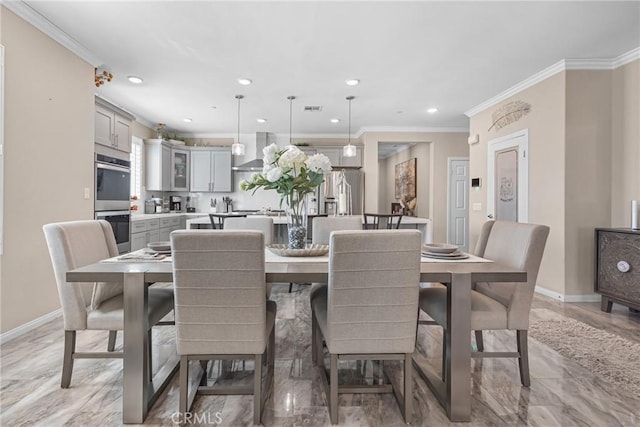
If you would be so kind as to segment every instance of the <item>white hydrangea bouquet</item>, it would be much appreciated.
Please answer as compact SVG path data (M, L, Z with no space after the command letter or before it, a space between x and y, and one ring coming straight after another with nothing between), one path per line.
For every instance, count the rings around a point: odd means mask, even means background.
M275 143L263 148L264 171L255 173L247 180L242 180L239 187L245 191L253 190L254 192L259 188L276 191L280 196L280 207L285 202L288 209L289 223L289 248L294 249L304 248L306 237L306 212L304 208L305 196L315 190L324 180L324 176L331 171L331 163L328 157L323 154L308 156L297 147L290 145L284 148L279 148ZM304 230L304 236L296 237L301 234Z

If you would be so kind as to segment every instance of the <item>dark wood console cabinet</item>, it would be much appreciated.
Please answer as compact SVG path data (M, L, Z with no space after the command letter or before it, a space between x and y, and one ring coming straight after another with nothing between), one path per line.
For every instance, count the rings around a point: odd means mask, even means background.
M601 311L611 312L612 304L617 303L624 305L632 309L640 310L640 230L625 229L597 228L595 232L596 260L595 285L595 292L602 294Z

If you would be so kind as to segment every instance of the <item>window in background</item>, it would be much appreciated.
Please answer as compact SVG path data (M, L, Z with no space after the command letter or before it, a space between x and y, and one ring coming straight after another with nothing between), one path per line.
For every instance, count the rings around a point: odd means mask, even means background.
M142 185L141 181L142 171L142 148L143 140L134 136L132 140L130 159L131 161L131 198L132 202L131 207L132 212L138 211L139 207L139 202L142 198Z

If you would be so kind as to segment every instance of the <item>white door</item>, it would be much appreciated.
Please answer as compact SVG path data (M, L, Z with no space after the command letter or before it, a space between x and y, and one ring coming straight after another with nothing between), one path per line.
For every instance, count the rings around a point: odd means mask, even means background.
M528 131L527 129L488 142L487 171L487 219L523 222L528 222Z
M448 193L447 242L457 245L464 251L468 251L468 221L469 211L468 207L469 199L469 158L448 158Z

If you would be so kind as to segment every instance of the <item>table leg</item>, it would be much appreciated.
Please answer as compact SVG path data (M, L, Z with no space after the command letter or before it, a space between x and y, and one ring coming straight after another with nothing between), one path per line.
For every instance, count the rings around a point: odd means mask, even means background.
M449 420L463 422L470 421L471 403L470 372L471 350L470 344L471 296L471 274L464 274L452 273L452 283L448 286L447 299L447 326L445 330L445 343L447 356L446 365L446 410Z
M147 332L149 328L147 310L148 312L148 292L143 272L124 273L124 330L123 381L123 423L142 423L147 415L149 398L149 384L147 360L146 354L149 345Z

